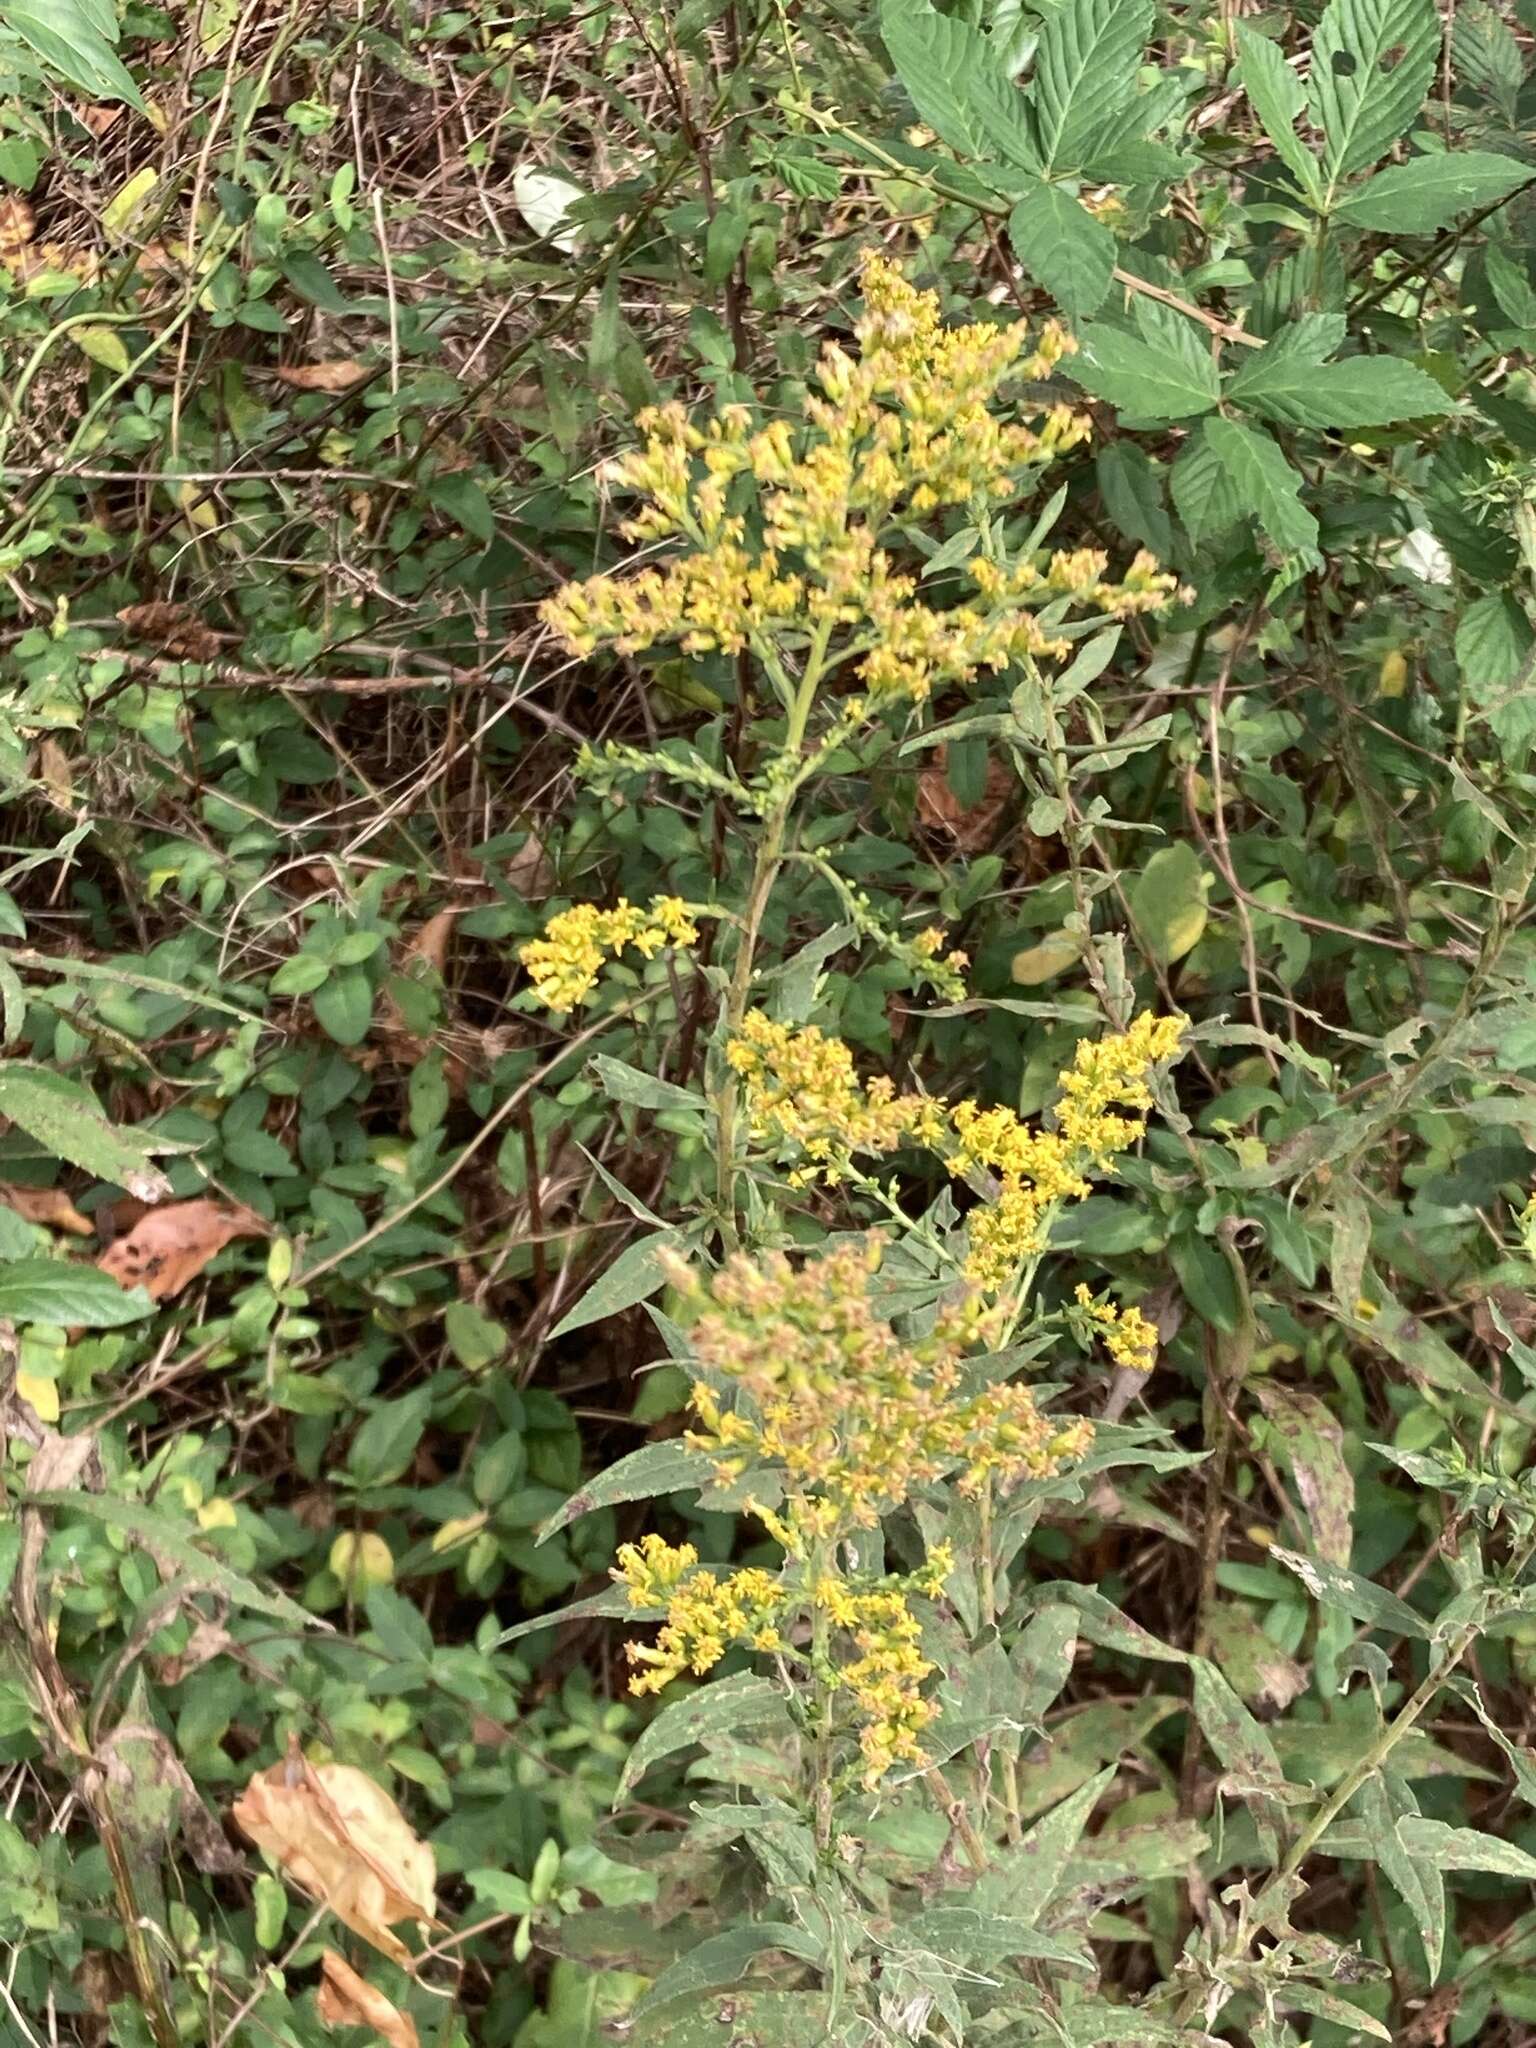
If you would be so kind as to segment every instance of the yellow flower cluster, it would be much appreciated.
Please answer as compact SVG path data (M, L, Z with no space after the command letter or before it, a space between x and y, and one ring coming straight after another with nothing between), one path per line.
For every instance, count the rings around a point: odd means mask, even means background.
M786 1144L804 1153L813 1170L790 1175L797 1185L816 1177L836 1185L853 1154L889 1152L908 1140L937 1146L943 1133L944 1103L918 1093L898 1093L886 1076L861 1083L848 1045L813 1026L796 1031L753 1010L726 1049L727 1062L743 1079L752 1136L760 1143Z
M873 1241L833 1251L798 1270L779 1252L758 1262L734 1257L711 1282L711 1305L693 1327L694 1353L705 1373L691 1390L701 1427L689 1440L713 1455L723 1480L766 1467L780 1472L792 1504L768 1525L794 1553L831 1530L873 1527L918 1486L958 1467L960 1491L974 1494L989 1475L1005 1486L1053 1472L1083 1447L1081 1425L1061 1429L1038 1414L1027 1386L997 1385L970 1392L962 1382L965 1350L985 1338L992 1320L972 1297L941 1314L927 1337L905 1344L869 1302ZM721 1382L735 1388L734 1406L724 1406Z
M627 1588L630 1604L635 1608L666 1607L667 1618L654 1646L631 1641L625 1648L630 1663L643 1667L632 1676L630 1690L637 1694L656 1692L685 1671L704 1676L734 1643L765 1653L785 1648L778 1624L787 1607L785 1590L777 1576L755 1567L734 1571L723 1579L711 1569L698 1570L698 1554L692 1545L670 1546L656 1534L647 1534L641 1545L625 1544L618 1550L615 1577Z
M531 976L538 1000L557 1013L565 1013L587 999L605 962L631 945L648 961L667 945L685 947L698 941L699 933L686 904L676 897L657 897L645 909L622 898L610 909L583 902L551 918L542 936L521 946L518 958Z
M630 1645L634 1692L654 1692L686 1670L702 1676L734 1645L804 1663L825 1689L850 1701L869 1785L899 1760L920 1761L919 1733L936 1711L920 1690L932 1671L911 1599L938 1596L954 1560L940 1545L919 1571L901 1577L861 1577L835 1564L842 1543L908 1499L914 1488L958 1468L960 1490L973 1495L989 1482L1005 1491L1027 1476L1048 1476L1084 1453L1093 1435L1086 1420L1059 1425L1039 1415L1028 1387L1004 1383L968 1388L962 1369L967 1348L985 1339L991 1319L970 1300L942 1314L928 1337L905 1344L873 1308L868 1290L880 1247L875 1241L834 1251L796 1270L783 1255L734 1259L707 1285L678 1263L672 1277L702 1308L691 1334L700 1375L691 1392L699 1428L689 1439L712 1456L723 1481L761 1472L783 1490L782 1508L753 1504L751 1511L787 1553L780 1578L752 1566L724 1575L700 1566L692 1545L670 1546L655 1534L619 1550L616 1573L633 1607L666 1612L655 1645Z
M1086 1285L1079 1285L1075 1294L1076 1302L1100 1333L1114 1363L1119 1367L1148 1374L1155 1365L1159 1341L1157 1329L1135 1305L1120 1306L1110 1301L1096 1301Z
M1088 420L1065 405L1037 408L1028 424L997 417L1003 380L1044 381L1077 344L1051 324L1028 351L1024 324L943 326L936 294L914 289L884 257L871 253L863 266L865 312L856 325L856 356L833 343L824 351L801 427L781 418L755 428L749 408L731 405L701 429L676 402L641 415L642 446L609 467L609 481L643 500L623 531L637 542L681 541L686 551L631 576L604 575L561 589L543 608L543 618L574 653L611 643L625 653L672 641L690 653L755 651L776 659L774 642L843 632L838 661L858 658L860 686L871 697L923 699L944 682L962 682L1026 656L1061 656L1069 642L1041 626L1030 608L1065 596L1115 616L1167 607L1177 582L1140 553L1122 585L1105 581L1106 557L1094 549L1055 554L1043 569L1028 560L1005 568L984 557L968 565L977 598L941 612L917 601L918 580L896 568L883 540L946 507L1013 499L1024 478L1088 436ZM750 478L759 516L750 521L735 486Z
M859 1736L866 1785L872 1787L898 1761L922 1763L921 1732L937 1715L937 1704L923 1696L921 1686L937 1667L921 1652L921 1626L908 1601L912 1591L934 1598L941 1590L951 1560L946 1556L933 1559L921 1574L861 1590L837 1575L823 1575L812 1587L812 1600L834 1627L846 1634L859 1654L852 1661L830 1669L831 1682L851 1694L860 1721Z
M856 1154L883 1154L912 1141L942 1154L955 1177L986 1176L993 1188L988 1200L970 1214L967 1277L989 1292L1006 1287L1022 1261L1042 1251L1048 1219L1057 1205L1087 1197L1090 1173L1102 1173L1143 1135L1152 1100L1146 1076L1180 1050L1184 1019L1141 1016L1125 1032L1078 1044L1071 1067L1060 1076L1055 1130L1031 1129L1010 1109L897 1092L887 1079L860 1081L848 1046L813 1026L796 1032L751 1012L726 1055L743 1079L752 1134L759 1143L788 1148L808 1162L789 1175L793 1184L842 1178Z

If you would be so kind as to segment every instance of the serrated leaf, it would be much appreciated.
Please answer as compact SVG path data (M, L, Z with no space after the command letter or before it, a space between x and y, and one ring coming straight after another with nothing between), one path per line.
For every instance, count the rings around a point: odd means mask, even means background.
M40 1066L20 1061L0 1062L0 1114L16 1124L48 1152L150 1203L170 1192L170 1184L150 1160L152 1142L107 1120L92 1094L80 1084ZM154 1148L175 1150L174 1145Z
M1078 351L1062 365L1073 379L1130 418L1162 422L1185 418L1211 411L1221 394L1216 364L1206 354L1190 355L1116 327L1096 323L1080 333Z
M1316 158L1295 130L1306 103L1305 89L1276 44L1239 22L1237 29L1238 64L1237 74L1268 138L1309 196L1318 196L1322 188Z
M539 1527L538 1540L543 1542L580 1517L602 1507L633 1500L653 1498L686 1489L703 1493L715 1484L715 1467L707 1454L676 1438L641 1446L620 1459L582 1487Z
M1134 96L1139 64L1154 18L1152 0L1063 0L1046 13L1029 92L1042 160L1047 169L1081 167L1109 135L1121 111Z
M1175 544L1172 523L1164 502L1162 475L1138 443L1124 438L1108 443L1097 455L1096 474L1101 496L1114 523L1128 539L1150 548L1165 563L1172 556Z
M1454 401L1429 374L1394 357L1358 358L1327 364L1277 342L1247 360L1229 382L1226 395L1233 402L1278 424L1324 428L1353 428L1442 415L1454 409Z
M1433 0L1330 0L1312 40L1308 96L1314 119L1323 130L1330 196L1342 179L1375 163L1411 126L1429 91L1441 45L1441 28Z
M1491 152L1459 150L1422 156L1380 171L1336 206L1336 217L1358 227L1381 233L1420 235L1434 233L1467 211L1492 205L1530 183L1536 175L1531 166Z
M1176 512L1191 541L1198 546L1231 530L1244 517L1245 507L1236 485L1206 437L1204 422L1191 434L1170 473L1170 492Z
M1465 610L1455 633L1456 658L1468 687L1478 694L1510 688L1520 678L1532 650L1532 629L1524 609L1509 590L1493 590L1474 600Z
M8 0L0 14L0 24L21 39L48 68L95 100L121 100L145 113L145 104L133 79L114 52L117 25L114 13L101 12L79 0Z
M1461 83L1474 86L1497 104L1508 122L1513 123L1525 69L1520 48L1509 26L1492 7L1479 0L1464 0L1455 9L1452 32L1454 64Z
M1005 72L987 38L966 23L913 0L887 0L880 13L881 35L894 67L922 120L979 170L996 154L1024 169L1039 170L1040 160L1024 99Z
M663 1253L675 1249L682 1241L678 1232L668 1229L636 1240L622 1251L550 1333L551 1340L615 1314L648 1299L666 1283Z
M711 1681L695 1693L666 1705L642 1732L628 1755L615 1795L615 1803L626 1796L654 1763L683 1749L707 1743L712 1735L733 1734L746 1729L787 1725L787 1713L780 1687L768 1679L749 1673L738 1673Z
M1301 479L1269 436L1230 419L1213 419L1206 422L1206 440L1231 481L1245 509L1281 551L1315 557L1318 530L1315 518L1300 502Z
M1017 203L1010 216L1009 234L1020 262L1074 320L1088 317L1102 304L1110 286L1117 255L1116 237L1076 199L1055 185L1042 184Z

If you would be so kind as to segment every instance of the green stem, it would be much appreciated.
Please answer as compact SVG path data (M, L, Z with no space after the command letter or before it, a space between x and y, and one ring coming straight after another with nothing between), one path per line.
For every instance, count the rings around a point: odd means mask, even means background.
M725 1008L726 1042L740 1029L749 1007L755 955L764 915L783 862L787 832L798 784L788 770L803 748L818 685L824 676L832 625L819 627L807 655L804 671L790 701L784 747L780 759L786 769L784 793L765 816ZM716 1190L720 1235L727 1251L739 1243L735 1204L737 1126L740 1100L739 1078L728 1070L716 1100Z

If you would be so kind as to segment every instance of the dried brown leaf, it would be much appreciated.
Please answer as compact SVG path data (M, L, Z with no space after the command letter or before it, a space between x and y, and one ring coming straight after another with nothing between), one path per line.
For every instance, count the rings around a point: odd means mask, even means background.
M369 374L364 365L352 359L338 359L307 364L277 366L274 373L280 381L298 390L331 393L345 392Z
M317 2012L325 2026L368 2026L393 2048L419 2048L416 2026L409 2016L400 2012L384 1994L368 1983L336 1952L328 1949L322 1952L322 1983L317 1996Z
M0 261L4 261L31 242L35 231L35 221L32 208L26 200L15 194L0 199Z
M75 1208L67 1193L60 1189L31 1187L0 1183L0 1203L30 1222L49 1227L61 1228L75 1235L92 1235L93 1224Z
M998 825L1014 793L1016 783L1006 763L989 755L983 793L977 805L964 806L951 788L948 778L947 749L941 745L918 777L917 807L924 824L948 833L960 851L976 853L988 846L996 835Z
M252 1779L234 1808L234 1818L243 1832L275 1861L301 1890L336 1914L352 1931L397 1962L407 1963L410 1953L390 1928L405 1919L428 1924L435 1918L435 1867L432 1849L416 1836L392 1799L363 1772L351 1766L328 1764L314 1768L298 1753Z
M119 1237L99 1256L96 1264L126 1288L142 1286L155 1301L171 1298L198 1276L221 1249L237 1237L268 1234L269 1225L250 1209L209 1199L196 1199L146 1211L126 1234Z
M164 600L152 600L123 607L117 613L118 621L136 638L157 645L173 658L204 662L217 658L221 645L218 635L206 626L186 605Z

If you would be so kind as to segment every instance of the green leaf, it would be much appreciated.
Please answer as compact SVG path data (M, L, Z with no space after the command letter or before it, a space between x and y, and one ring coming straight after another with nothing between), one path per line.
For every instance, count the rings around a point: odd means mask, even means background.
M970 1899L979 1909L1007 1914L1025 1928L1033 1927L1055 1896L1072 1852L1076 1849L1094 1809L1117 1774L1113 1764L1100 1771L1032 1826L1020 1842L1003 1852L972 1889Z
M1129 898L1131 916L1139 938L1157 963L1167 966L1184 957L1199 942L1208 921L1207 891L1210 880L1191 844L1181 839L1153 854L1133 886Z
M1267 1792L1284 1784L1284 1769L1266 1728L1251 1715L1216 1667L1203 1657L1190 1657L1193 1708L1200 1730L1223 1765L1244 1786Z
M1192 543L1199 546L1226 533L1241 522L1245 509L1238 489L1206 437L1204 421L1190 435L1170 473L1170 493L1176 511Z
M1513 125L1525 68L1520 49L1510 28L1493 7L1480 0L1463 0L1454 12L1452 32L1454 64L1461 83L1471 85L1496 102L1509 125Z
M110 1275L94 1267L43 1257L12 1260L0 1266L0 1317L19 1322L51 1324L62 1327L114 1328L142 1319L153 1311L153 1303L141 1287L125 1292Z
M1156 328L1154 340L1118 328L1096 323L1079 334L1079 350L1062 365L1073 379L1132 419L1165 422L1211 411L1221 394L1216 365L1198 342L1192 352L1177 329L1189 326L1168 313L1166 325Z
M614 1797L622 1801L654 1763L687 1747L707 1744L711 1737L753 1728L787 1726L787 1712L782 1692L772 1680L740 1671L724 1678L712 1679L699 1690L662 1708L640 1735L629 1754Z
M1467 211L1492 205L1532 182L1536 175L1531 166L1503 156L1475 150L1460 150L1421 156L1406 163L1387 167L1337 204L1335 216L1355 226L1382 233L1416 235L1433 234Z
M1112 520L1126 538L1150 548L1163 562L1173 555L1175 544L1173 526L1163 496L1163 472L1155 466L1140 445L1122 437L1101 448L1096 460L1096 475L1100 493Z
M76 1511L125 1533L160 1564L164 1575L186 1590L204 1589L219 1593L232 1604L279 1619L301 1633L320 1626L305 1608L283 1594L265 1588L198 1547L180 1527L141 1504L110 1495L73 1491L42 1491L28 1496L28 1504ZM175 1567L175 1572L164 1572L166 1565Z
M99 10L80 0L5 0L0 9L0 25L20 38L47 67L94 100L122 100L142 112L148 111L136 85L114 52L118 26L111 10Z
M1536 1881L1536 1857L1506 1840L1470 1828L1456 1827L1431 1819L1407 1815L1397 1821L1397 1837L1410 1856L1429 1859L1438 1870L1483 1872L1529 1882Z
M1059 186L1042 184L1013 207L1008 229L1018 260L1075 320L1090 316L1104 300L1111 282L1117 251L1115 235Z
M1238 77L1271 143L1309 196L1320 197L1321 183L1316 160L1295 127L1305 107L1305 91L1277 44L1241 23L1237 24Z
M496 535L495 517L490 501L481 485L465 473L452 473L436 478L429 487L428 496L433 505L448 514L472 538L484 544L492 542Z
M607 1095L613 1099L653 1110L679 1110L700 1113L706 1105L697 1094L650 1075L620 1060L604 1055L596 1055L589 1062L590 1069Z
M662 1973L633 2010L636 2020L677 1998L713 1987L736 1984L754 1958L773 1950L814 1962L821 1960L823 1947L806 1929L789 1923L745 1922L705 1939Z
M1318 534L1316 519L1301 503L1301 479L1269 436L1230 419L1211 419L1205 427L1207 441L1231 481L1243 505L1282 553L1315 557Z
M921 119L975 169L982 170L997 153L1010 163L1034 171L1041 167L1024 99L1002 67L988 39L966 23L913 0L887 0L880 13L881 36L896 71Z
M0 1061L0 1114L16 1124L49 1153L150 1203L170 1193L170 1183L150 1160L152 1141L108 1122L91 1092L79 1083L26 1061ZM161 1143L155 1150L181 1149Z
M1309 1558L1275 1545L1266 1553L1295 1573L1317 1601L1326 1608L1338 1608L1374 1628L1384 1628L1398 1636L1428 1639L1434 1634L1430 1625L1401 1599L1353 1571L1321 1559Z
M1511 323L1522 330L1536 328L1536 296L1524 267L1498 244L1488 244L1484 251L1484 264L1489 283L1500 309Z
M529 1616L501 1632L493 1646L499 1648L543 1629L555 1627L566 1622L600 1618L639 1621L658 1618L660 1610L633 1607L624 1588L614 1586L605 1591L549 1612Z
M1241 1306L1230 1265L1219 1249L1205 1238L1186 1228L1170 1241L1167 1256L1186 1299L1205 1323L1230 1336L1240 1328Z
M1420 111L1432 80L1441 45L1441 26L1432 0L1330 0L1312 40L1308 96L1313 118L1325 133L1325 161L1331 193L1342 179L1376 162L1404 135Z
M1361 427L1442 415L1454 409L1454 401L1439 383L1423 371L1394 357L1359 357L1331 364L1308 359L1296 349L1275 343L1249 359L1227 385L1227 397L1277 424L1331 428Z
M1322 1399L1307 1391L1262 1378L1253 1384L1256 1396L1284 1450L1303 1500L1314 1545L1321 1559L1346 1567L1351 1553L1355 1489L1354 1478L1344 1457L1342 1425Z
M705 1492L716 1484L715 1466L707 1454L676 1438L644 1445L624 1456L574 1493L538 1530L538 1541L543 1542L577 1519L602 1507L633 1500L654 1498L683 1490Z
M346 1461L349 1474L361 1486L385 1485L398 1479L408 1467L423 1433L431 1406L431 1390L423 1386L381 1404L363 1421L349 1448Z
M1446 1928L1445 1885L1440 1867L1433 1857L1411 1854L1396 1830L1401 1820L1418 1818L1418 1803L1408 1783L1394 1772L1385 1771L1368 1779L1356 1801L1379 1865L1408 1908L1423 1943L1431 1985L1439 1978Z
M1029 94L1045 168L1080 168L1120 124L1121 113L1135 94L1139 63L1153 23L1153 0L1063 0L1045 13Z
M131 361L127 347L121 335L110 325L93 323L75 327L69 330L71 340L89 359L115 373L126 374L129 370Z
M665 1284L667 1277L661 1254L678 1246L682 1240L675 1230L663 1230L634 1241L618 1255L549 1335L552 1340L645 1301Z
M1472 602L1464 612L1455 634L1455 650L1458 662L1468 686L1478 694L1510 688L1519 680L1530 657L1533 633L1526 612L1510 591L1494 589Z
M367 1036L373 1015L374 989L369 977L361 966L333 967L328 979L312 992L311 1003L316 1019L334 1042L349 1047L361 1044Z

